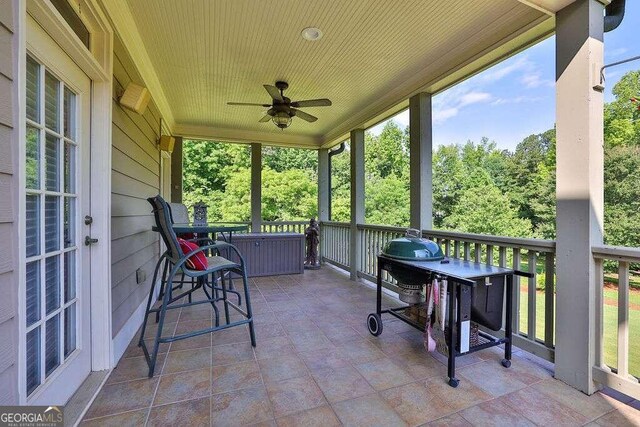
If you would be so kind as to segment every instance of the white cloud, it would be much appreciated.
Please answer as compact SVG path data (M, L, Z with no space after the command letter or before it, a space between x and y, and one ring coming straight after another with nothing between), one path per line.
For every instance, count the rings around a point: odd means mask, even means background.
M524 74L520 79L520 82L524 84L528 88L536 88L542 86L553 86L554 82L547 79L543 79L540 72L536 71Z
M500 65L492 69L484 71L481 75L481 80L488 82L494 82L499 80L518 70L529 68L532 64L526 56L525 56L510 64L504 65Z
M461 97L459 102L458 107L461 107L469 105L480 102L485 102L489 101L492 97L490 93L484 92L469 92Z
M459 113L459 108L451 107L451 108L436 110L433 113L432 119L434 124L439 124L444 122L450 118L454 117Z
M544 97L537 97L521 96L516 97L508 98L498 98L492 101L489 105L495 106L509 104L513 104L530 103L537 102L541 101L545 99Z

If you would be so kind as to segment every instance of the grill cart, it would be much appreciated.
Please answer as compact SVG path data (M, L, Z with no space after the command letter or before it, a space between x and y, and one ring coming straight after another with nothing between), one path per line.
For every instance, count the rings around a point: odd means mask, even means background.
M512 346L512 291L514 275L533 277L530 273L458 259L445 259L436 242L409 235L405 238L395 239L387 244L382 254L378 256L376 312L369 315L367 321L370 333L375 336L380 335L383 329L381 314L389 314L424 332L425 328L424 322L418 322L405 314L406 309L424 302L424 286L435 279L447 280L447 299L446 340L448 347L448 377L450 386L457 387L460 381L455 377L455 358L461 356L505 343L505 351L502 365L506 368L511 366ZM398 281L400 299L410 304L401 307L382 309L382 273L383 269ZM505 284L506 286L505 328L504 338L495 337L482 331L478 331L478 339L471 340L471 320L496 332L502 328L502 311Z

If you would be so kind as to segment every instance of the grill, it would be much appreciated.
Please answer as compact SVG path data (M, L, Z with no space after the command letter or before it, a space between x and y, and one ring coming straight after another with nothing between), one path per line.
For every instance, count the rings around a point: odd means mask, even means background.
M439 261L444 259L444 255L440 247L434 242L430 240L422 238L419 230L413 229L408 229L405 237L390 240L383 248L382 254L390 258L409 261ZM417 304L425 302L425 284L424 276L414 274L403 269L399 269L388 272L397 282L399 298L400 300L409 304Z

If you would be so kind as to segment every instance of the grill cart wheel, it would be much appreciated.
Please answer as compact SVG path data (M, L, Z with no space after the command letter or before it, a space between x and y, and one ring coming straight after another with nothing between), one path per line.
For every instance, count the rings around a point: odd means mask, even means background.
M506 359L502 359L501 363L505 368L509 368L511 365L511 361Z
M456 388L457 388L459 384L459 380L454 378L450 378L448 383L451 387Z
M368 329L370 333L374 336L378 336L382 333L383 327L382 321L380 316L376 313L372 313L368 315L367 322Z

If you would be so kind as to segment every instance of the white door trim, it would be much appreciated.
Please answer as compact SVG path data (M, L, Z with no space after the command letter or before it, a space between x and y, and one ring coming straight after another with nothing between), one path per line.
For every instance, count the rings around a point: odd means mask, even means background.
M17 50L15 57L18 64L19 105L17 117L18 129L14 146L18 147L19 165L24 163L26 154L22 142L26 137L26 126L23 118L26 114L26 42L27 12L35 19L73 60L92 79L91 126L91 210L93 216L92 235L100 241L92 247L91 267L91 350L93 371L109 369L113 366L113 354L111 330L111 236L110 228L111 196L111 125L113 32L107 19L95 0L80 0L81 18L91 33L91 52L86 49L54 7L48 0L18 1ZM23 310L26 284L24 258L24 243L19 239L19 297L19 336L23 337L26 328ZM26 352L24 340L19 338L19 375L18 388L20 405L27 403L24 373L26 369L24 356ZM23 196L19 202L19 235L24 236L26 211L25 202ZM19 166L17 171L20 195L25 187L25 175Z

